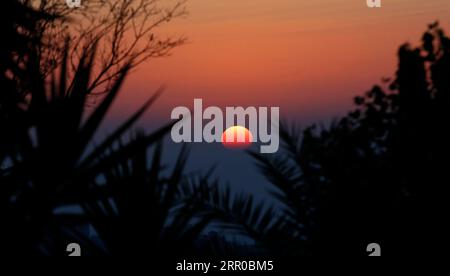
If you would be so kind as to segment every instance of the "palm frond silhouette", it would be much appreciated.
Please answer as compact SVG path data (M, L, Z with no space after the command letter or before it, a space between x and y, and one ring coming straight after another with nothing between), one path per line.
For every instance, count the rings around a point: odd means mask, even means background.
M288 236L283 231L286 225L284 218L278 214L277 210L264 202L256 202L253 195L244 192L238 193L232 192L230 187L216 180L211 182L211 176L212 170L203 176L195 175L186 178L185 183L181 186L180 193L185 202L190 206L197 209L198 215L217 225L224 231L228 232L231 236L235 235L249 238L257 245L251 246L247 246L240 240L228 241L219 239L215 241L221 244L209 244L210 248L200 248L198 253L210 256L226 256L230 257L235 256L245 256L246 252L251 256L262 256L277 253L282 254L284 249L283 246Z
M20 196L16 197L14 205L23 207L23 217L29 217L30 223L29 231L38 233L39 225L45 224L45 217L49 218L55 208L73 203L80 203L96 186L97 178L105 171L128 156L140 151L144 151L148 145L159 140L170 127L164 128L137 141L130 142L122 149L116 151L107 158L99 158L106 150L114 146L117 141L155 100L159 93L150 98L139 111L100 144L96 149L89 152L88 148L107 112L117 95L128 71L128 67L124 68L115 84L89 116L83 121L83 117L87 102L88 94L86 93L95 53L94 51L84 53L81 58L74 79L70 84L66 84L66 61L63 62L58 84L53 77L51 87L47 89L44 79L40 77L37 64L29 66L32 91L30 104L26 114L26 125L21 133L16 133L14 144L9 149L7 156L11 162L11 166L2 181L5 185L14 187L20 191Z
M99 237L104 244L106 254L117 255L148 255L156 252L161 256L178 254L182 255L187 253L196 237L200 234L209 221L205 218L194 220L197 210L186 204L176 194L183 181L183 169L186 163L188 151L185 147L181 150L171 174L167 176L163 174L165 167L161 162L162 143L160 142L155 146L151 165L147 151L140 151L126 158L121 158L119 162L104 172L104 185L107 191L100 199L82 204L87 216L86 223L92 223ZM139 134L132 141L137 142L147 139L144 135ZM109 159L114 152L107 154L101 158Z

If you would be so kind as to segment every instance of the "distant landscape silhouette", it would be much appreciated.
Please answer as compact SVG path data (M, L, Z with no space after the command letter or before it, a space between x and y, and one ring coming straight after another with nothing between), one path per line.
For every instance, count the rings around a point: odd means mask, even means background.
M354 99L354 110L327 127L313 126L301 129L286 122L279 127L283 147L278 153L268 155L249 151L260 171L272 185L269 199L257 204L252 193L233 193L228 186L212 177L213 167L197 174L186 174L184 170L190 151L184 146L170 166L162 162L163 138L171 129L171 123L149 134L141 130L133 130L134 124L157 99L163 89L157 91L129 118L104 139L94 144L93 139L132 68L149 58L163 56L184 43L184 38L159 40L149 31L135 37L141 51L126 51L114 41L108 45L109 31L97 26L84 32L84 40L72 41L70 31L54 27L70 23L71 12L61 6L32 7L27 1L7 0L0 11L0 35L5 42L0 45L0 185L0 241L4 251L12 255L66 255L66 245L74 241L82 246L84 255L143 256L155 254L161 257L204 256L211 257L250 256L294 257L308 255L367 255L366 246L370 243L382 243L383 254L408 255L437 253L435 249L445 236L443 228L448 202L446 198L450 134L447 130L450 110L450 39L437 22L429 25L418 48L405 43L398 51L398 69L396 75ZM111 19L117 40L136 14L125 13ZM185 13L181 3L174 5L171 13L162 15L160 24ZM112 6L120 10L142 8L144 1L132 1L136 6ZM60 38L54 46L47 44L49 35ZM228 235L207 232L213 225ZM270 207L275 202L282 203L280 208ZM242 236L254 242L244 243ZM78 210L61 213L61 209ZM90 235L86 227L96 234Z

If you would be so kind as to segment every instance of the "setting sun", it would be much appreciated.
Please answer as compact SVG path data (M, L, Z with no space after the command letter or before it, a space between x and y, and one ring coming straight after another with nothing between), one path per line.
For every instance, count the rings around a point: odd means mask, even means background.
M222 142L225 147L235 149L242 149L247 148L251 146L253 140L253 136L251 132L246 128L241 126L233 126L224 131L224 132L222 136Z

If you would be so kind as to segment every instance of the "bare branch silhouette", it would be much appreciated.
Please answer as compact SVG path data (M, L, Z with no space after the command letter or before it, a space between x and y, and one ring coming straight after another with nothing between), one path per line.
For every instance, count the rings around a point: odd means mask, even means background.
M35 35L41 42L38 46L38 52L41 62L42 71L45 77L60 64L63 51L68 40L70 40L71 50L69 54L70 67L69 73L75 72L82 53L97 44L99 56L94 65L94 72L92 81L89 87L89 94L103 94L117 78L124 66L129 64L132 68L151 58L163 57L169 55L172 49L185 43L187 37L167 37L159 34L159 29L165 26L168 22L186 15L185 0L175 1L170 4L164 4L159 0L104 0L84 1L82 8L72 9L67 6L64 1L52 0L41 0L38 5L36 1L27 1L29 5L34 5L37 10L54 16L56 20L43 20L39 22Z

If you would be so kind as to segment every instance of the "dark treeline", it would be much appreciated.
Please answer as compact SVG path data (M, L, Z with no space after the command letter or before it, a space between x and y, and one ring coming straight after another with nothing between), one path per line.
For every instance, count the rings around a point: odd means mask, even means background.
M79 242L85 255L141 255L156 254L160 256L246 256L365 255L367 243L380 243L385 254L430 254L442 242L446 191L446 157L449 152L449 134L446 128L450 110L450 41L437 23L429 26L419 47L403 44L398 53L399 64L396 76L355 99L355 109L328 127L312 126L303 130L283 124L280 129L283 147L277 154L265 155L248 152L272 185L268 202L280 201L282 208L271 208L254 202L252 194L235 194L226 186L211 178L213 168L202 175L183 173L189 153L184 147L170 167L162 162L162 139L170 129L170 124L152 133L133 130L133 125L156 100L161 91L157 92L110 135L94 144L93 139L131 69L148 58L163 56L182 43L183 39L157 39L152 29L135 39L147 45L139 51L122 49L108 35L121 38L136 14L127 12L139 7L146 11L153 7L152 14L160 24L185 13L180 3L168 10L157 10L153 1L124 1L110 7L120 13L77 35L58 27L71 23L72 12L50 0L38 7L31 6L30 1L6 0L0 12L0 33L4 41L0 48L0 240L4 251L12 255L65 255L68 242ZM253 241L251 245L219 235L205 235L211 225L237 236L246 236ZM87 228L94 230L95 238L87 232ZM77 16L90 17L89 12Z
M447 162L445 158L449 153L449 133L447 129L450 109L450 41L437 22L429 26L422 38L422 46L416 47L406 44L401 46L398 52L398 69L394 79L384 79L382 85L375 86L363 96L358 96L354 98L355 109L342 119L336 121L329 127L311 126L302 131L283 125L281 133L284 144L284 152L276 156L255 156L262 171L279 190L274 195L287 203L286 214L295 226L299 226L298 235L305 235L311 253L333 255L338 252L344 254L364 254L367 243L378 241L385 246L385 253L404 255L417 255L437 253L436 248L443 250L445 213L448 208L446 197Z

